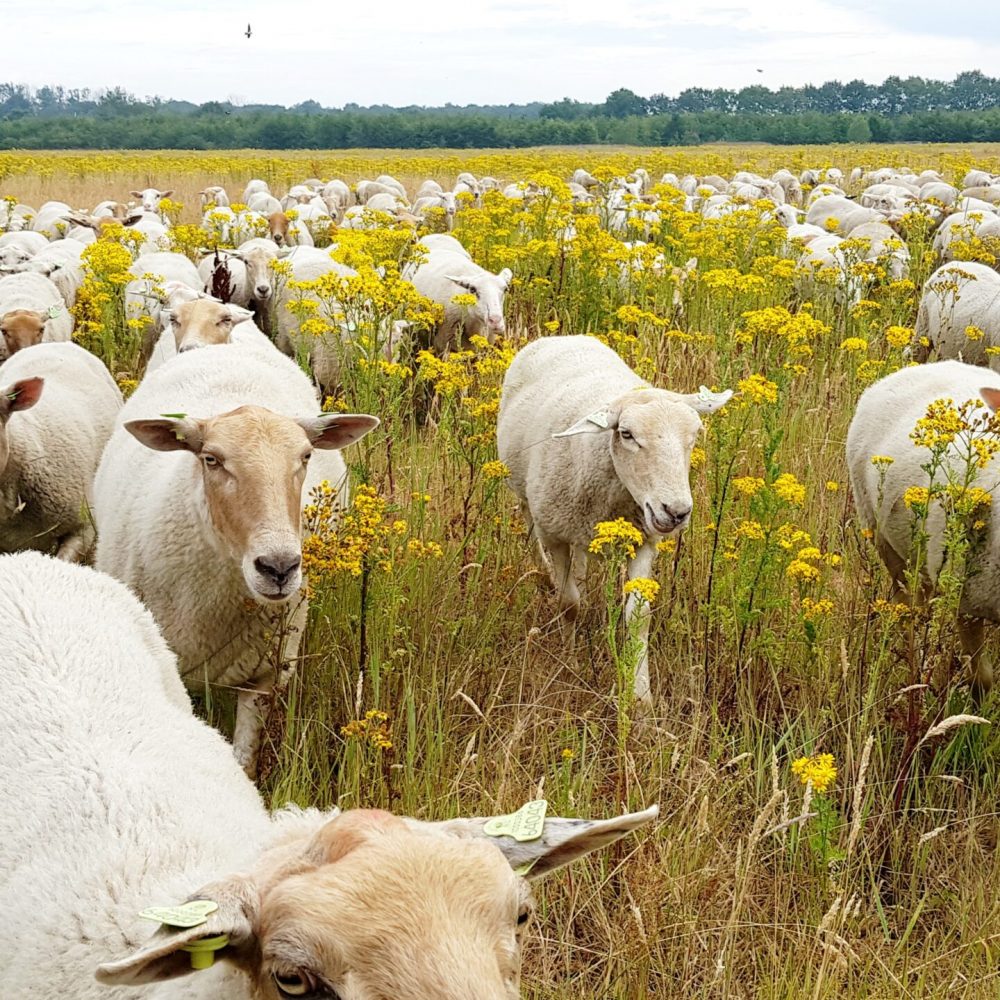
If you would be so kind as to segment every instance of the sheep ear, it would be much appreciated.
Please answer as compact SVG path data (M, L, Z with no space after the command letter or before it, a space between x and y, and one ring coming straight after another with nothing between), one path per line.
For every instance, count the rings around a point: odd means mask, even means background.
M160 192L160 198L170 198L173 193L173 189L171 189L166 191Z
M497 276L504 288L508 287L513 277L512 272L509 268L504 268Z
M208 915L204 922L194 927L180 928L164 925L137 951L122 959L100 965L95 974L99 983L116 986L133 986L161 982L189 974L193 971L190 954L181 950L195 940L226 935L229 944L215 954L222 959L231 956L234 948L244 948L254 940L253 928L259 906L259 894L256 886L248 877L236 875L225 881L206 886L194 894L189 901L205 900L217 903L217 909Z
M196 455L200 453L203 443L203 430L201 421L183 416L127 421L123 427L142 444L148 448L159 451L188 450Z
M617 417L613 417L609 409L603 408L589 414L562 431L552 435L553 439L583 434L591 434L616 429L618 422Z
M535 840L519 841L508 835L491 835L485 831L491 823L509 821L510 817L462 819L426 824L437 832L465 839L487 839L499 849L515 871L532 879L543 876L594 851L607 846L653 820L658 815L659 807L654 805L644 811L626 814L607 820L574 819L557 817L545 818L541 834Z
M356 442L380 424L379 418L364 414L324 414L315 418L302 418L297 421L316 448L325 449L340 449Z
M679 401L683 402L700 414L709 414L715 412L725 406L733 396L733 390L726 390L722 392L714 392L701 385L698 393L687 394L678 396Z
M36 404L41 396L45 380L39 376L20 380L5 388L0 391L0 421L6 421L10 414L17 411L29 409Z
M254 314L251 310L235 305L230 304L228 308L230 316L234 324L242 323L251 320Z
M129 192L131 196L137 198L142 198L143 192L134 190Z
M478 296L478 290L466 280L460 277L449 275L444 275L446 279L451 281L463 288L470 293Z
M980 395L991 411L995 413L1000 407L1000 389L991 387L984 387L980 389Z

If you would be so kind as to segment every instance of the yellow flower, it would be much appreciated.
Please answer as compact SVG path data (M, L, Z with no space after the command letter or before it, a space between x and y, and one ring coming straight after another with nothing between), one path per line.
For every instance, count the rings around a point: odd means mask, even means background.
M829 616L834 610L834 605L833 601L826 599L815 600L807 596L802 598L801 605L804 620L814 623L817 621Z
M834 216L829 216L824 222L824 228L829 232L836 232L840 224L840 220Z
M765 484L763 479L759 477L746 476L734 478L732 484L736 491L742 495L751 498L764 488Z
M761 524L754 520L743 520L736 530L737 537L744 538L751 540L763 540L765 537L765 533Z
M575 757L575 751L570 748L563 748L560 755L563 761L572 761Z
M697 447L692 448L690 463L692 469L698 469L705 465L707 456L703 448Z
M869 348L866 340L856 337L851 337L842 341L840 345L841 349L848 352L854 352L865 351Z
M792 771L799 779L803 785L812 784L813 789L818 793L825 793L835 781L838 773L832 754L816 754L811 756L797 759L791 765Z
M967 338L972 341L979 341L985 336L985 332L977 326L971 325L965 328L965 334Z
M904 493L903 500L906 507L918 513L926 513L927 507L930 497L929 490L925 487L912 486L907 488Z
M623 589L625 594L630 594L635 593L645 602L652 605L658 596L660 589L660 584L649 578L639 577L626 582Z
M545 330L550 333L555 333L559 329L560 325L560 321L557 319L555 320L548 321L543 324Z
M836 481L826 481L826 487L827 491L832 492L838 492L840 488L840 483Z
M880 455L875 455L871 457L870 461L872 465L877 467L882 466L886 467L894 463L894 458L890 456Z
M470 307L475 306L478 300L476 295L469 293L459 293L453 296L452 296L450 301L454 304L464 307Z
M792 506L799 507L804 503L806 496L806 488L796 478L793 474L784 473L773 483L772 487L776 495L785 502Z
M886 339L890 347L898 349L904 347L910 343L913 336L913 332L912 328L900 326L890 326L886 331Z
M643 536L640 530L622 517L612 521L597 522L594 529L594 536L588 548L592 554L612 556L618 554L624 554L630 558L634 558L637 546L642 544Z
M493 480L504 479L510 475L510 470L503 462L496 460L485 463L482 467L482 472L485 478L489 480Z
M737 386L739 391L748 402L755 404L767 403L772 404L777 402L777 385L759 374L754 374L745 379L739 380Z
M662 553L671 553L675 551L677 543L675 538L671 537L662 540L656 543L656 551Z
M786 575L793 580L800 580L804 582L812 582L818 580L820 575L819 570L811 564L801 559L795 559L790 563L786 569Z

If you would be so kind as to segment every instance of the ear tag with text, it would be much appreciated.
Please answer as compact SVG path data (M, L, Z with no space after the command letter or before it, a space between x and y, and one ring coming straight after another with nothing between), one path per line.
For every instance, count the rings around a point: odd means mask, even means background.
M210 914L218 910L218 904L210 900L194 900L186 903L163 907L150 907L143 910L139 914L142 918L159 922L173 927L184 928L190 928L198 926L206 922Z
M510 836L520 843L539 839L542 835L547 807L547 801L543 799L529 801L515 813L489 820L483 827L484 833L492 837Z

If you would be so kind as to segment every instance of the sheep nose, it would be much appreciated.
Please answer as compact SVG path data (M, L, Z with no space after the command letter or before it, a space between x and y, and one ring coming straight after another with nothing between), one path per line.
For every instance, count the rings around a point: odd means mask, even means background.
M689 516L692 510L692 504L672 507L664 503L660 505L667 518L677 524L684 522Z
M271 286L264 284L256 285L256 295L261 298L267 298L271 293Z
M265 557L259 557L254 560L254 567L259 574L274 583L280 588L285 585L301 564L301 557L299 553L279 553Z

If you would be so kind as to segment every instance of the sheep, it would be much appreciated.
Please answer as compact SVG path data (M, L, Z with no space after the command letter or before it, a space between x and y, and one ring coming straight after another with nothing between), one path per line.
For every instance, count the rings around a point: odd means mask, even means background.
M0 270L9 268L22 264L50 245L49 240L40 233L28 231L18 231L3 234L0 238Z
M422 247L425 252L437 250L446 250L457 253L471 260L470 255L458 239L448 234L425 234L418 242L418 247Z
M573 183L575 183L586 189L595 188L600 187L600 181L586 170L582 168L578 168L574 172L571 179ZM667 183L663 178L660 183ZM676 177L675 179L675 187L676 185Z
M65 202L50 201L42 205L31 224L31 230L43 234L47 239L52 240L62 238L70 226L65 217L73 211Z
M985 171L978 169L970 169L963 178L962 184L963 188L982 187L991 185L993 181L992 175Z
M862 256L863 260L884 264L888 278L894 281L906 278L909 272L910 253L906 244L890 226L882 222L869 222L856 227L851 230L849 238L854 241L858 239L867 241L868 245Z
M852 266L856 257L846 253L842 250L843 238L833 234L828 234L821 236L815 236L805 243L797 265L796 284L801 294L810 294L817 275L825 273L831 276L835 292L835 302L853 307L861 298L864 288L864 279L852 272Z
M82 261L83 244L71 239L66 239L47 243L46 248L12 270L21 273L31 272L49 278L62 297L67 309L72 309L75 304L78 291L84 280Z
M65 342L70 340L73 330L73 319L59 290L50 279L40 274L27 272L7 275L0 279L0 332L2 339L0 346L0 361L24 348L44 342Z
M390 997L400 1000L517 999L519 988L521 930L532 910L531 882L627 835L657 817L657 807L600 821L546 816L539 838L527 841L486 834L487 817L426 822L374 810L302 809L292 806L270 813L215 731L194 716L171 654L149 612L122 584L94 570L27 553L0 558L0 624L7 646L0 673L6 696L0 712L0 907L6 919L0 945L0 994L22 1000L45 1000L57 994L84 1000L123 996L162 1000L257 1000L280 995L320 995L310 986L322 980L324 995ZM210 900L217 908L193 928L158 927L140 915L145 908L188 899ZM230 942L210 967L196 972L184 947L200 938L225 934Z
M216 185L204 188L199 194L201 207L204 212L210 205L214 207L218 206L225 207L230 205L230 199L224 187Z
M407 195L404 185L391 175L385 174L381 174L376 179L376 183L386 187L394 189L398 195L404 202L407 201Z
M0 365L0 553L30 548L54 553L61 559L76 561L86 558L93 547L94 531L88 508L91 482L122 402L120 390L99 360L73 343L46 343L18 352Z
M288 636L287 657L295 659L305 605L298 599L301 583L300 509L310 490L326 479L346 503L346 470L336 450L359 439L379 424L378 418L365 415L315 415L319 404L308 378L295 363L267 345L221 344L184 352L145 377L122 411L94 481L94 513L98 531L96 566L129 584L152 610L172 648L178 653L185 682L196 688L207 683L240 686L234 741L235 754L247 771L255 771L260 735L259 698L275 683L275 660L263 654L271 647L272 616L291 601L297 625ZM159 451L180 450L188 454L164 458ZM191 416L160 417L181 411ZM310 463L312 448L320 450Z
M512 279L512 272L506 267L496 275L474 263L469 257L450 250L436 249L429 253L424 261L405 270L404 276L413 283L418 292L444 308L444 317L433 337L433 346L439 352L444 352L453 344L459 331L463 332L463 341L477 334L485 335L491 344L495 337L505 332L504 307L504 294ZM452 300L457 294L472 294L476 300L474 304L466 306L456 304Z
M806 215L806 223L830 230L829 220L835 220L837 224L833 231L843 236L848 235L851 230L864 223L886 221L886 215L874 209L859 206L854 202L839 195L828 195L820 198L808 207Z
M19 231L31 228L31 223L37 213L35 209L23 204L13 204L3 199L0 203L0 229L10 232Z
M330 181L322 188L321 195L328 208L332 202L339 209L338 214L342 214L343 210L355 203L355 195L344 181L336 179Z
M314 242L311 232L301 219L291 219L283 212L279 211L271 214L268 218L270 237L277 246L314 246Z
M281 199L281 206L284 211L295 206L310 203L313 199L314 195L314 191L310 188L304 185L294 185L289 190L285 197Z
M398 187L381 184L375 181L363 180L356 185L356 192L357 202L360 206L366 204L375 194L388 194L399 197L399 192Z
M276 212L283 211L280 201L267 192L257 192L251 196L246 204L248 209L259 213L265 216L269 216Z
M208 210L203 214L201 228L207 233L216 237L218 244L225 245L232 245L231 230L236 225L237 215L230 207L220 206Z
M933 247L944 261L953 260L956 250L956 244L968 242L972 236L982 239L1000 237L1000 216L991 210L982 210L969 212L961 211L949 215L941 224L934 236Z
M219 250L203 258L198 265L198 271L204 291L223 301L233 303L242 307L248 307L252 297L251 287L248 282L246 265L236 252ZM270 276L266 281L270 288Z
M252 311L231 303L225 304L209 296L202 296L161 310L162 330L146 366L146 373L154 371L179 354L197 348L222 343L249 343L257 347L273 348L271 342L254 323Z
M442 191L435 194L418 197L413 206L413 212L421 217L430 210L437 209L443 211L447 230L451 231L453 227L457 209L457 205L454 193Z
M96 206L91 214L95 218L109 218L123 223L133 213L133 209L123 203L111 200L106 200L101 202Z
M261 192L269 194L270 190L268 183L261 179L253 179L247 183L240 202L244 204L249 204L250 199L253 195Z
M176 282L196 292L202 291L202 280L193 263L184 255L171 252L155 252L139 255L128 270L135 278L126 285L125 293L126 313L131 320L145 318L143 337L143 353L147 358L160 325L160 309L168 297L163 288L167 282Z
M442 193L443 189L441 185L436 181L432 179L426 179L420 186L417 192L415 201L425 197L435 197Z
M543 337L518 351L502 384L497 430L498 454L510 471L509 482L557 591L560 609L572 617L581 599L577 580L584 573L587 548L597 522L624 518L639 529L644 539L628 567L629 580L651 576L657 542L680 531L689 520L693 502L688 481L691 452L701 428L700 414L713 412L727 403L733 392L682 394L654 388L634 373L614 351L590 336ZM649 621L634 593L629 593L625 619L636 624L641 650L633 686L637 699L650 702L647 642Z
M932 200L946 207L953 205L959 196L958 190L951 185L940 181L930 180L920 187L919 199L923 202Z
M145 213L155 215L159 214L162 199L169 199L173 193L172 189L161 191L155 188L148 188L141 191L132 190L130 193L133 198L139 199L142 208Z
M909 436L934 400L949 399L959 406L968 400L984 401L992 415L1000 405L1000 374L952 359L903 369L878 381L861 395L847 435L847 456L851 485L862 527L874 532L876 547L891 576L897 595L906 589L907 568L912 556L914 514L906 505L903 494L912 486L929 486L930 451L914 442ZM1000 545L1000 511L996 510L1000 499L994 496L991 513L983 516L987 523L984 549L976 555L963 584L959 608L958 633L964 652L971 658L973 693L978 696L991 690L993 676L992 665L982 657L983 620L1000 621L1000 605L996 575ZM939 499L931 501L923 529L928 537L921 570L925 585L934 587L945 558L945 512ZM966 462L957 456L965 449L950 448L946 455L943 469L936 474L935 484L942 487L952 478L965 487L979 486L993 492L1000 471L996 457L973 471L972 482L966 482ZM893 459L890 465L872 463L874 455Z
M958 358L972 365L986 365L1000 373L1000 359L986 349L1000 347L1000 275L990 267L981 263L961 261L940 266L927 280L921 297L915 329L915 338L921 346L918 355L923 360L934 350L940 358ZM968 334L970 328L975 332L971 338Z
M393 193L382 193L374 195L368 199L365 207L370 211L376 211L391 214L408 207L408 203L397 194Z

